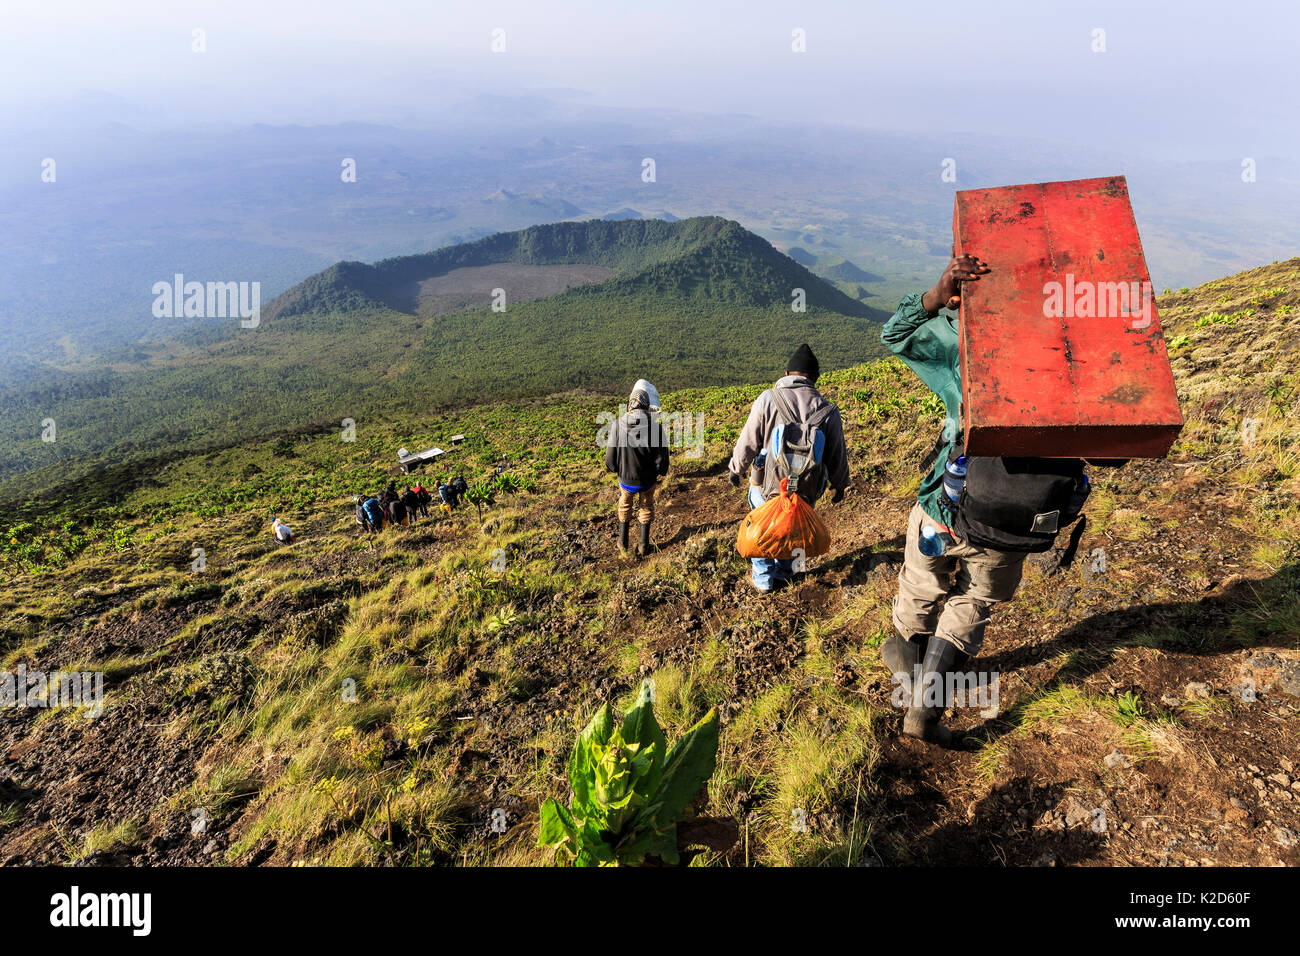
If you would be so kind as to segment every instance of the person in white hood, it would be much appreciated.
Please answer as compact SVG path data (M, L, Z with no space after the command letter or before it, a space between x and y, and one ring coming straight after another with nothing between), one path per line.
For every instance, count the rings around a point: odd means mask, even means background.
M272 530L274 535L279 542L287 544L292 543L294 539L294 535L288 525L284 523L277 517L273 518Z
M620 549L627 550L629 546L629 524L634 507L637 512L640 534L637 552L643 556L649 553L650 526L653 519L655 487L659 479L667 473L669 459L668 442L659 420L659 396L656 388L646 380L640 378L634 385L628 400L628 412L614 423L607 438L605 461L607 470L618 475L620 489L618 508Z

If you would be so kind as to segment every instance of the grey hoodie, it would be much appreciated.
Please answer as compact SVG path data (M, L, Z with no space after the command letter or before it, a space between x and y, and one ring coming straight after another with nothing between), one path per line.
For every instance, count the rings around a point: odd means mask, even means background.
M747 421L737 441L728 467L731 473L745 478L753 461L766 446L779 421L776 405L770 389L763 392L754 402ZM826 440L822 461L831 488L838 489L846 488L849 483L849 472L841 417L837 408L827 418L821 428ZM802 420L828 403L805 377L800 375L787 375L777 381L774 387L784 389L784 396Z

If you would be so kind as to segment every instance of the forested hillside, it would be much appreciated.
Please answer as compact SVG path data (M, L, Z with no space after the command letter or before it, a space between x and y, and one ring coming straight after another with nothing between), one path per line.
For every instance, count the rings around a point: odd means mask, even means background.
M88 374L57 373L6 391L0 413L0 499L23 498L96 469L180 450L211 449L272 432L295 432L401 412L420 418L470 403L585 388L610 389L647 375L669 387L733 384L779 374L784 360L800 342L810 342L828 370L882 355L875 328L886 316L849 298L732 221L704 217L676 222L631 220L561 223L502 234L424 255L385 260L375 265L338 263L265 306L259 327L245 330L232 318L223 329L150 345L108 369ZM505 263L557 269L583 264L615 270L609 279L529 302L519 288L507 288L504 312L473 304L444 314L410 306L413 284L452 272L464 287L464 301L486 302L492 297L475 270ZM44 421L55 421L56 441L43 441ZM792 310L794 290L803 290L805 310Z
M608 295L665 295L763 307L790 303L792 289L805 288L811 306L861 317L879 315L828 285L740 224L717 217L698 217L670 222L662 220L597 220L540 225L442 249L426 254L391 258L369 265L357 262L340 262L278 297L268 310L270 316L306 313L348 312L380 304L399 307L404 285L460 268L506 263L534 265L592 264L617 270L619 278L587 294L602 298Z

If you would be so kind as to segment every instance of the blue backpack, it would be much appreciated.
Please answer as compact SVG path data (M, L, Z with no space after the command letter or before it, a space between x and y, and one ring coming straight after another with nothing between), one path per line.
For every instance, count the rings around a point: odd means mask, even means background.
M383 524L383 510L377 499L372 497L368 499L363 503L362 507L371 525L376 528L382 528Z

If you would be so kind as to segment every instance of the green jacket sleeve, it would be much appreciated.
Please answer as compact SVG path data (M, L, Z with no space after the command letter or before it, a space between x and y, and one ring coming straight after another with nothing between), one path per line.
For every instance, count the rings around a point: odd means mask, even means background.
M884 326L881 337L884 345L900 357L943 402L950 422L956 423L959 419L961 392L958 337L956 323L941 314L930 314L921 306L922 293L913 293L903 298L896 312ZM918 493L918 500L922 508L931 519L945 526L950 519L944 507L943 475L952 445L951 439L941 447L932 467L922 476Z
M883 326L881 336L882 343L893 352L901 355L915 347L909 343L914 332L937 315L927 312L922 305L923 293L912 293L903 297L896 312Z
M896 312L884 325L881 335L882 343L901 358L944 403L948 416L957 421L960 406L961 389L957 324L941 314L927 313L922 304L922 293L912 293L902 299Z

